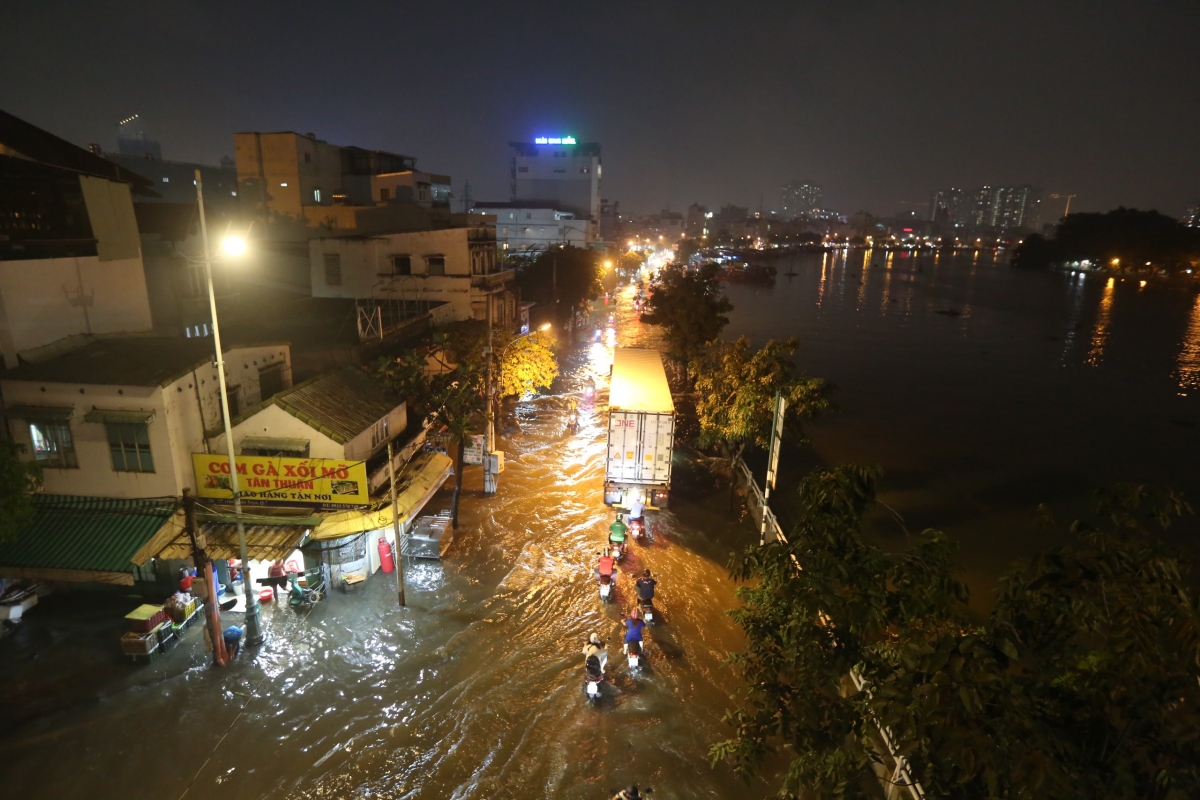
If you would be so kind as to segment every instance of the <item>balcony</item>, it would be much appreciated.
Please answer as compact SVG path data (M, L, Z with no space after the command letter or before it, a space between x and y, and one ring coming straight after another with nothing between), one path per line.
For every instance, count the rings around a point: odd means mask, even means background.
M510 269L483 275L471 275L471 284L472 288L482 288L491 289L499 287L515 279L515 270Z

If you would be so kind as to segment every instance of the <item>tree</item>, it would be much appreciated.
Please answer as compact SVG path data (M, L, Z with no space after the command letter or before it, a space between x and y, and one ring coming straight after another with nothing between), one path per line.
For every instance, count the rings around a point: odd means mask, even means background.
M1045 268L1057 263L1086 260L1106 268L1135 268L1148 264L1177 270L1193 266L1193 262L1200 260L1200 230L1188 227L1177 220L1154 211L1141 211L1122 207L1106 213L1081 213L1071 214L1058 223L1053 241L1030 235L1016 250L1013 257L1014 266Z
M742 774L752 774L769 751L785 744L794 753L780 795L827 797L866 796L859 786L877 747L873 721L886 726L929 796L953 798L1006 797L1195 797L1200 789L1200 617L1186 564L1167 553L1145 524L1147 518L1165 522L1187 508L1170 494L1153 504L1144 489L1124 489L1106 496L1109 530L1072 524L1075 542L1014 566L1004 578L996 609L981 623L967 619L965 587L953 576L954 543L938 531L925 531L900 552L888 554L867 543L861 534L863 516L874 502L875 472L846 466L811 474L800 487L804 512L788 543L748 549L731 563L745 605L731 613L747 632L747 650L732 659L749 686L743 707L728 713L736 736L711 748L714 763L725 758ZM862 692L845 678L852 668L867 682Z
M510 340L506 346L496 348L502 354L497 377L498 393L499 397L527 395L541 388L548 389L558 374L558 365L553 348L553 341L541 332Z
M712 341L693 362L691 368L696 380L697 403L696 409L700 427L698 442L701 447L718 446L732 467L747 445L769 447L776 393L781 394L787 402L785 422L792 435L802 437L800 423L813 418L831 405L828 398L830 387L823 379L798 376L791 358L799 345L798 338L768 341L761 349L754 351L747 337L741 337L734 342Z
M26 449L23 444L0 439L0 543L14 540L22 527L36 513L31 496L42 487L42 471L40 466L34 462L22 461L20 457Z
M557 290L558 308L555 313L562 319L568 318L570 312L583 306L586 301L597 298L601 292L602 256L596 251L569 246L553 247L541 253L517 275L517 285L521 288L522 296L540 305L554 305Z
M452 503L452 524L454 529L458 529L458 508L461 491L466 443L470 440L471 430L478 416L486 412L483 375L477 366L464 361L448 373L431 376L429 394L430 417L434 425L448 429L451 442L457 445L456 475Z
M686 382L688 362L698 356L705 345L717 338L729 321L725 315L734 307L723 294L716 276L716 266L709 265L697 271L689 271L678 265L673 265L660 272L660 282L654 288L649 299L647 321L665 326L666 331L667 355L682 365Z

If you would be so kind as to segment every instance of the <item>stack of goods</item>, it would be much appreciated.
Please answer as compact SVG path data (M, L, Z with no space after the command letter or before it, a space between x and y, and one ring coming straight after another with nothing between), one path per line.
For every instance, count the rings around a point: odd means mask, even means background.
M156 659L160 653L161 630L164 626L169 630L168 618L163 606L151 605L142 605L126 616L131 631L122 636L121 642L122 650L132 661L147 663Z
M189 594L178 592L166 600L163 607L167 614L175 624L182 625L196 612L198 604L197 599Z

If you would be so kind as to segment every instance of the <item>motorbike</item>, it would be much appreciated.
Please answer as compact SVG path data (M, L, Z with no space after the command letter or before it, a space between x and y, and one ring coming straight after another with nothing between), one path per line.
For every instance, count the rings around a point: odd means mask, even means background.
M612 556L613 560L618 562L623 558L626 548L626 543L610 542L610 555Z
M601 695L601 685L605 680L604 669L607 658L606 651L602 651L600 656L589 656L585 662L585 683L584 688L588 701L594 705L599 702Z
M289 604L293 606L305 605L310 607L324 598L326 587L323 574L320 569L307 570L304 575L306 586L300 587L298 581L299 573L295 572L290 573Z
M640 545L644 545L647 543L644 519L643 517L629 519L629 529L631 537Z
M635 670L639 669L644 656L642 642L636 641L626 643L626 652L630 669Z
M602 339L603 332L601 328L597 327L593 333L593 342L600 342Z
M654 625L655 613L656 613L652 600L643 599L639 599L639 605L641 609L642 616L647 625Z
M573 410L567 415L567 429L573 434L577 433L578 429L578 413Z
M594 398L596 389L593 382L590 381L584 385L583 394L586 400L591 400Z
M610 602L613 595L613 591L615 580L615 571L614 560L607 550L601 552L601 556L597 568L597 574L598 578L600 599L606 603Z

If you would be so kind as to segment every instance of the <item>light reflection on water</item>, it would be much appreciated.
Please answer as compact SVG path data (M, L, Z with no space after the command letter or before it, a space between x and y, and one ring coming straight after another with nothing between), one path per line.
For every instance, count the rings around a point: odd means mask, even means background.
M1187 330L1183 340L1178 361L1178 383L1181 391L1179 396L1186 396L1190 390L1200 387L1200 295L1196 296L1188 322Z
M1108 336L1114 296L1114 278L1109 278L1106 283L1091 339L1090 349L1088 353L1087 362L1090 366L1098 366L1103 359L1104 349Z

